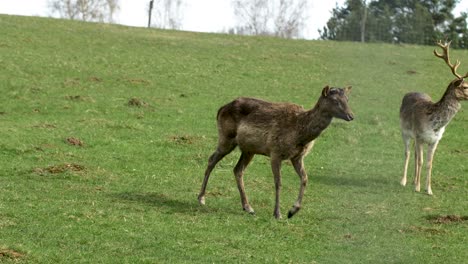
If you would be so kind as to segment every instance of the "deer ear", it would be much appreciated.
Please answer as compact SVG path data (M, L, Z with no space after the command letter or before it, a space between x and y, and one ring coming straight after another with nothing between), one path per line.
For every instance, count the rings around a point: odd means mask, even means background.
M330 89L330 88L328 85L324 87L322 91L322 95L323 97L327 97L329 93Z
M352 87L353 86L348 86L346 87L345 88L345 92L346 94L350 94Z

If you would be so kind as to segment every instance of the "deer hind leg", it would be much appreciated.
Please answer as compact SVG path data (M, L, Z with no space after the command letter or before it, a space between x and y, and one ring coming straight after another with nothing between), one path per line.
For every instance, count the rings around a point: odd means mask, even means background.
M205 203L205 195L206 189L211 172L217 163L222 159L228 154L234 150L234 149L237 145L233 139L230 140L220 140L220 141L216 150L210 157L209 157L207 169L206 167L204 178L198 198L199 204L204 205Z
M288 213L288 218L290 218L296 214L300 209L302 204L302 201L307 183L308 181L308 177L305 171L303 163L303 157L302 157L295 159L291 159L291 161L297 174L299 175L301 182L298 199L297 200L292 208Z
M428 195L432 195L431 183L431 179L432 165L434 154L436 149L438 145L438 142L435 143L428 146L427 157L427 170L426 187L426 191Z
M403 176L400 182L400 183L402 186L406 186L407 180L407 172L410 156L410 138L408 137L404 137L403 139L405 147L405 154L404 169Z
M274 178L275 186L275 205L274 212L273 214L276 219L280 219L282 218L280 210L280 195L282 183L281 182L281 164L282 160L278 158L272 157L271 158L271 165Z
M420 186L421 170L423 163L423 144L419 142L416 139L415 146L415 180L414 178L415 190L416 192L420 192Z
M242 152L241 156L237 164L234 169L234 172L241 199L242 206L245 211L251 214L255 214L253 209L250 205L247 198L244 187L243 175L246 168L252 159L254 155L250 153Z

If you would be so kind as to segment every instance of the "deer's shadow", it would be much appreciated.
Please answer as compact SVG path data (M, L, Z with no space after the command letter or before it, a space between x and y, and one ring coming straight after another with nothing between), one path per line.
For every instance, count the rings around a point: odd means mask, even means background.
M163 193L124 192L120 193L111 194L113 198L130 203L134 203L145 204L157 209L163 212L171 214L173 213L194 214L198 214L211 213L221 210L219 208L215 208L207 206L203 206L198 203L196 196L192 196L184 198L179 199ZM192 197L191 201L186 200ZM227 208L220 208L225 209Z

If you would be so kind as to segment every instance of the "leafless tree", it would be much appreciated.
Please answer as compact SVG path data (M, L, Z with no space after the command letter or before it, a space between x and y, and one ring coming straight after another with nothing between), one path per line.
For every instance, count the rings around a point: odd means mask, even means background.
M180 29L182 25L183 15L182 17L183 4L183 0L154 0L154 7L153 12L154 22L152 25L159 28L170 29Z
M57 14L61 17L70 19L75 20L92 21L101 22L114 22L114 17L115 13L119 8L119 0L49 0L48 5L52 15Z
M240 22L242 26L239 26L240 34L246 34L259 35L268 33L268 22L271 16L271 12L269 4L270 0L233 0L232 3L234 7L234 13Z
M307 0L279 0L279 5L276 14L274 23L275 25L275 35L279 37L288 38L299 37L304 26L305 18L304 12L307 7Z
M114 23L114 17L115 13L120 9L119 1L121 0L106 0L108 4L108 21L112 23L113 21Z
M306 18L305 11L307 10L308 0L232 0L232 4L234 8L234 13L238 20L240 25L236 28L237 34L264 35L272 35L285 38L293 38L300 37L305 23Z

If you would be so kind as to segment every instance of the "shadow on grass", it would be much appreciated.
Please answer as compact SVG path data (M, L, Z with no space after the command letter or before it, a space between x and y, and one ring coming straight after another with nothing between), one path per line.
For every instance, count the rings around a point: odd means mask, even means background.
M368 176L363 177L359 178L359 177L352 178L348 176L315 175L311 175L309 178L312 185L314 182L318 183L335 186L351 186L365 188L370 187L381 186L386 187L390 186L395 185L399 182L399 178L394 181L391 181L386 178L387 177L376 175L374 177Z
M169 195L160 193L146 193L126 192L111 195L115 198L126 201L139 203L148 205L152 207L155 207L162 211L170 213L200 214L201 213L211 213L220 212L222 208L215 208L207 206L203 206L198 203L196 196L193 197L193 201L188 201L180 199L170 197ZM239 212L234 212L234 211L223 207L223 212L228 213L235 213L239 214Z

